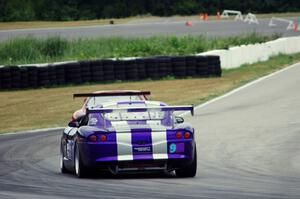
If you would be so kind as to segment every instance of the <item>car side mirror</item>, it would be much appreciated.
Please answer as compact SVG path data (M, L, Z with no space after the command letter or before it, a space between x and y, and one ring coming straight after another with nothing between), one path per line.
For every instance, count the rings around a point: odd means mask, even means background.
M70 127L75 127L73 128L79 127L79 123L76 121L70 121L68 125Z
M176 123L179 124L184 123L184 118L177 116L175 118Z

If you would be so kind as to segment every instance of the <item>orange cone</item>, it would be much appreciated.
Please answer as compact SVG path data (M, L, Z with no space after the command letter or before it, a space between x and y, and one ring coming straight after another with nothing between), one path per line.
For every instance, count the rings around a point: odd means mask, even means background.
M206 12L205 15L205 19L203 20L207 21L209 18L208 14Z
M219 11L217 13L217 20L221 20L221 15Z
M296 22L295 21L293 31L296 32L298 32L298 23Z
M187 26L192 27L193 25L194 24L190 21L188 21L184 24Z

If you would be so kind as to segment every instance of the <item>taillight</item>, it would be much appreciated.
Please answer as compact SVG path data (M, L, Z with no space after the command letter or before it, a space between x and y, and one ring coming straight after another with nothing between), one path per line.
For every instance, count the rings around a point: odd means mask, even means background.
M179 139L183 138L182 137L182 133L181 132L177 132L176 134L176 138Z
M185 132L184 134L184 138L187 139L189 139L191 136L190 132Z
M93 142L97 142L98 139L96 135L92 135L90 136L89 137L89 141Z
M175 135L177 139L182 139L182 138L186 139L190 139L191 137L191 133L189 132L183 132L185 133L181 132L177 132Z
M101 135L100 139L101 137L101 141L105 142L106 140L107 142L107 136L105 135Z

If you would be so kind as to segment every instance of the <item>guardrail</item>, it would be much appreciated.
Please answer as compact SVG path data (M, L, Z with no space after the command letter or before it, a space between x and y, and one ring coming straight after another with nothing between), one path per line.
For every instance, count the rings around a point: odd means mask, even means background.
M210 51L198 54L204 56L211 55L220 56L221 64L221 68L224 69L235 68L239 67L244 64L252 64L261 61L267 61L270 57L275 56L281 54L291 54L300 52L300 36L296 37L281 38L276 40L263 43L254 44L238 46L236 47L232 47L227 50L223 49Z
M160 79L169 76L175 76L176 78L193 77L208 77L213 76L218 77L222 74L220 60L219 56L159 56L156 57L116 60L107 59L101 60L65 62L59 63L36 65L35 64L23 66L6 66L0 68L0 89L4 90L46 87L68 84L78 84L90 82L107 82L119 80L126 81L134 81L148 79Z

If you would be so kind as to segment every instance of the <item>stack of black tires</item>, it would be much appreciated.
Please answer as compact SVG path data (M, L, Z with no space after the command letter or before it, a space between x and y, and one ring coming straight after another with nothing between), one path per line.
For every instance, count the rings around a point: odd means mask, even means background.
M44 65L10 66L0 67L0 89L4 90L46 87L50 87L58 85L71 84L77 84L95 82L129 81L134 81L148 79L161 79L170 76L178 78L193 77L220 77L222 73L221 68L220 60L219 56L159 56L155 57L121 60L109 60L111 59L74 62L67 62Z

